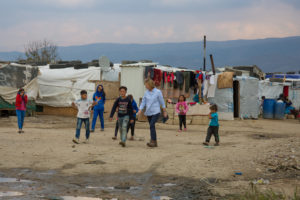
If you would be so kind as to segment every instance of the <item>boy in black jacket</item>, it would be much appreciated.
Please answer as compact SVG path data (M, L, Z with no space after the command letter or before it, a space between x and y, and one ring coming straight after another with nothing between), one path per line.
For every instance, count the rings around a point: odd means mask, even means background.
M121 141L119 144L123 146L121 147L126 147L127 131L128 122L132 123L134 122L133 113L133 109L131 101L126 95L127 91L127 88L123 86L122 85L119 89L120 97L116 99L112 108L110 116L110 121L112 120L117 108L118 108L118 120L120 133L121 137Z

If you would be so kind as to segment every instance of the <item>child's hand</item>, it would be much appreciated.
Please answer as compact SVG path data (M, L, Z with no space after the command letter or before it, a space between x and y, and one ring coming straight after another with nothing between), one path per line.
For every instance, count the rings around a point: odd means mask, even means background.
M134 120L130 120L131 125L133 122L134 124Z
M109 121L112 121L113 119L114 118L109 118Z
M140 109L137 114L137 115L141 115L142 111Z
M94 100L92 105L94 106L97 105L97 102L95 101Z
M136 110L133 110L133 113L136 113Z
M73 101L71 105L74 107L76 107L75 103Z

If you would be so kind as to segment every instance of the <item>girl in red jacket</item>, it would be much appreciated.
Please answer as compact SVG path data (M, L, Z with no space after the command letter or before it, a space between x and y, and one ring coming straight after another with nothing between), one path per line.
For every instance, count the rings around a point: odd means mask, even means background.
M17 92L15 107L16 105L16 112L18 120L18 125L19 129L18 133L24 133L23 129L23 125L26 111L27 97L23 88L21 88L20 90L19 88L18 94Z

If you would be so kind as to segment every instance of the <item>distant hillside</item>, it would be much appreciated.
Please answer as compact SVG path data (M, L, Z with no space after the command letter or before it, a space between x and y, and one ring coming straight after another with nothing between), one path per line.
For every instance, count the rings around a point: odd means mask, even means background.
M207 41L207 65L209 70L211 66L209 58L209 54L213 54L216 67L239 65L256 65L260 67L266 72L283 71L281 72L294 71L300 71L300 36L296 37L276 38L253 40L212 41ZM124 60L136 60L149 59L163 64L167 64L176 67L186 67L194 69L198 69L203 66L203 43L201 42L170 43L152 44L123 44L101 43L77 46L59 47L59 54L62 60L81 60L85 62L98 58L102 55L109 57L113 62L118 63ZM0 53L0 60L15 60L20 54L20 52L4 53Z

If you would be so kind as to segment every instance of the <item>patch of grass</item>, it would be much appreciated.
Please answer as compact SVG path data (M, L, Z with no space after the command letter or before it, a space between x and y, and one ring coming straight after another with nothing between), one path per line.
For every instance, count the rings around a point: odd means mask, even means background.
M235 197L229 199L236 200L300 200L300 196L298 188L296 188L294 193L293 197L290 197L283 193L277 193L275 192L271 189L264 191L259 190L255 185L251 185L251 189L244 194L235 196Z

